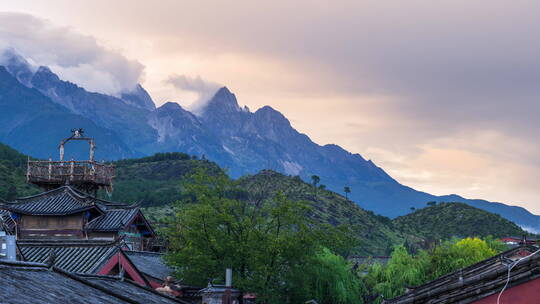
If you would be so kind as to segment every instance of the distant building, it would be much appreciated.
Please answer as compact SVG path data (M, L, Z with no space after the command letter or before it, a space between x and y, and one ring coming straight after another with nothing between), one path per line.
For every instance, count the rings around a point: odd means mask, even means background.
M528 236L517 237L513 236L508 236L510 237L504 237L500 239L501 241L502 242L509 246L514 247L521 245L533 245L537 244L537 238L535 238Z
M539 303L540 295L540 256L539 247L523 245L502 253L496 256L452 273L443 276L437 279L417 287L409 288L407 293L394 299L384 300L384 304L431 304L454 303L495 304L500 294L500 304L522 304Z
M360 270L362 275L367 275L369 267L377 263L383 265L383 266L387 264L391 257L387 256L358 256L354 255L356 256L349 256L347 261L351 262L354 266L353 267L355 271Z

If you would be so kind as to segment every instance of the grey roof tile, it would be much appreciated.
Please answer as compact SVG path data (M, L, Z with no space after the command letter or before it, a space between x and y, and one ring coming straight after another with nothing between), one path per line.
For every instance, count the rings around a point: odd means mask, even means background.
M87 224L86 228L93 231L117 231L122 229L136 216L140 209L137 207L126 207L128 208L116 209L112 209L106 210L105 214L95 219Z
M25 261L43 263L47 260L53 249L56 255L55 262L55 266L65 271L79 273L95 273L115 254L120 250L120 243L116 242L96 241L47 241L49 240L38 241L34 240L30 241L19 240L17 243Z
M125 303L150 303L145 301L139 301L135 299L130 301L125 299L120 295L116 295L112 292L107 292L93 287L81 280L73 279L70 275L60 271L47 269L44 265L39 265L27 263L11 263L0 261L0 302L7 304L40 304L61 303L84 304L102 304Z
M10 213L9 211L0 209L0 230L4 230L11 235L14 231L15 227L15 223L11 217Z
M3 204L0 208L6 210L22 214L43 215L66 215L84 211L93 208L98 209L101 213L101 210L96 203L94 198L71 187L67 186L64 186L59 188L32 196L18 199L13 202Z
M172 274L172 270L164 263L163 258L163 254L151 252L137 251L124 251L130 260L137 268L141 272L152 277L157 279L164 280L168 276Z
M127 297L137 299L146 303L166 304L169 303L187 303L187 302L173 298L169 296L163 295L154 290L147 287L143 287L133 281L127 280L122 280L118 277L102 276L82 276L83 279L100 286L111 289Z

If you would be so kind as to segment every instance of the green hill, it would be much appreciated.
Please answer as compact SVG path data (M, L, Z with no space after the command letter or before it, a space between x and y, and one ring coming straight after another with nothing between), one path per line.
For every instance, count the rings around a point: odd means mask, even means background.
M136 159L121 160L114 163L116 167L116 176L114 186L114 191L110 197L104 192L100 193L101 196L115 201L130 202L142 202L145 207L165 205L178 200L181 198L181 180L185 177L199 168L204 168L210 172L216 172L222 170L215 163L205 160L199 160L186 154L177 152L173 153L159 153L152 156Z
M292 177L268 170L264 170L257 174L245 176L239 179L240 185L247 190L264 198L274 195L278 191L282 191L290 200L302 200L310 202L314 210L313 217L322 222L334 225L344 224L351 225L361 238L361 248L358 249L357 254L368 255L381 255L388 254L391 250L392 246L404 242L405 240L402 234L394 229L390 219L382 216L375 215L373 212L362 209L357 204L334 192L314 187L297 177Z
M383 255L389 253L393 245L402 243L406 240L416 243L422 239L446 239L456 236L460 237L471 236L501 236L526 234L523 230L513 223L497 215L460 203L444 203L418 210L413 213L392 220L361 208L355 203L334 192L314 187L297 177L286 176L267 169L257 174L242 177L238 180L239 184L253 195L257 195L264 199L272 196L278 191L282 191L289 199L309 201L313 208L313 218L325 223L351 225L361 239L362 245L356 253L363 255ZM111 196L103 192L99 195L111 200L126 202L142 202L151 221L172 213L171 203L183 198L182 179L199 168L204 168L211 173L223 170L214 163L206 160L200 160L183 153L159 153L153 156L136 159L128 159L115 162L117 169L114 190ZM27 157L5 145L0 144L0 198L7 199L38 193L39 189L26 183L25 172Z
M410 234L426 239L438 240L439 239L449 239L453 237L466 237L473 236L484 237L490 235L495 237L510 236L519 236L529 234L514 223L505 219L498 215L479 209L470 206L463 203L439 203L439 204L421 209L407 215L399 217L393 220L394 226L402 232Z
M7 200L11 200L17 197L30 195L39 192L38 188L26 183L25 173L27 161L27 157L6 145L0 143L0 198Z
M376 215L372 212L362 209L355 203L333 192L327 190L316 188L297 177L292 177L268 170L264 170L257 174L245 176L239 179L240 186L249 192L253 196L263 199L271 198L277 191L282 191L290 200L301 200L309 202L313 208L313 218L321 222L336 225L344 224L351 225L361 240L361 248L356 249L354 254L367 255L382 255L389 254L393 246L404 242L406 237L393 228L392 221L388 218ZM172 213L172 207L169 203L161 206L153 206L145 209L147 216L150 220L155 221L162 217ZM180 192L176 192L176 200L181 198Z

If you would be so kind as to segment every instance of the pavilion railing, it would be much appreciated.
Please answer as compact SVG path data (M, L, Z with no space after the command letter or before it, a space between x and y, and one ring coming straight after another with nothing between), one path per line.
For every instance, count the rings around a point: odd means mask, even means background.
M27 180L31 183L69 184L75 184L92 183L105 186L111 186L113 182L115 171L114 165L100 163L93 161L75 161L28 161L27 174Z

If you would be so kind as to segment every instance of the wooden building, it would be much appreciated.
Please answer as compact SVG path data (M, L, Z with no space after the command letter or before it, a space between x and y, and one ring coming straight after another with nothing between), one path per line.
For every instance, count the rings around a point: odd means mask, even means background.
M27 181L41 187L45 192L32 196L17 199L11 202L0 202L0 223L3 229L17 236L18 240L37 239L59 239L100 240L113 241L122 237L129 250L139 250L144 251L153 249L154 231L142 213L139 205L133 205L111 202L97 198L96 194L99 189L112 190L115 173L114 165L95 162L94 157L95 144L92 138L85 137L83 129L75 129L72 136L61 141L59 148L60 156L58 161L28 160ZM87 141L90 147L88 160L78 161L72 160L64 161L64 150L65 144L72 141Z
M6 221L19 240L34 239L73 239L104 240L113 241L122 237L129 248L133 250L152 250L155 233L141 211L139 206L108 202L94 197L69 186L61 186L61 187L32 196L18 199L12 202L4 203L0 208L5 216L8 211L10 220Z
M93 154L95 147L93 139L85 137L82 129L74 130L71 137L62 141L60 145L60 161L38 161L28 160L27 181L44 189L42 193L8 202L0 201L0 228L10 235L16 235L19 260L34 263L45 263L63 272L79 275L91 276L119 276L141 286L154 289L160 286L171 272L161 259L161 254L151 252L161 247L155 245L156 235L153 229L142 213L139 205L113 202L97 198L96 194L99 189L112 191L115 169L113 165L95 162ZM90 145L90 158L84 161L65 161L63 153L65 144L74 140L87 141ZM118 285L114 280L105 280L103 282ZM99 277L94 277L92 281L101 282ZM144 265L151 260L151 265ZM145 270L144 274L138 267Z

